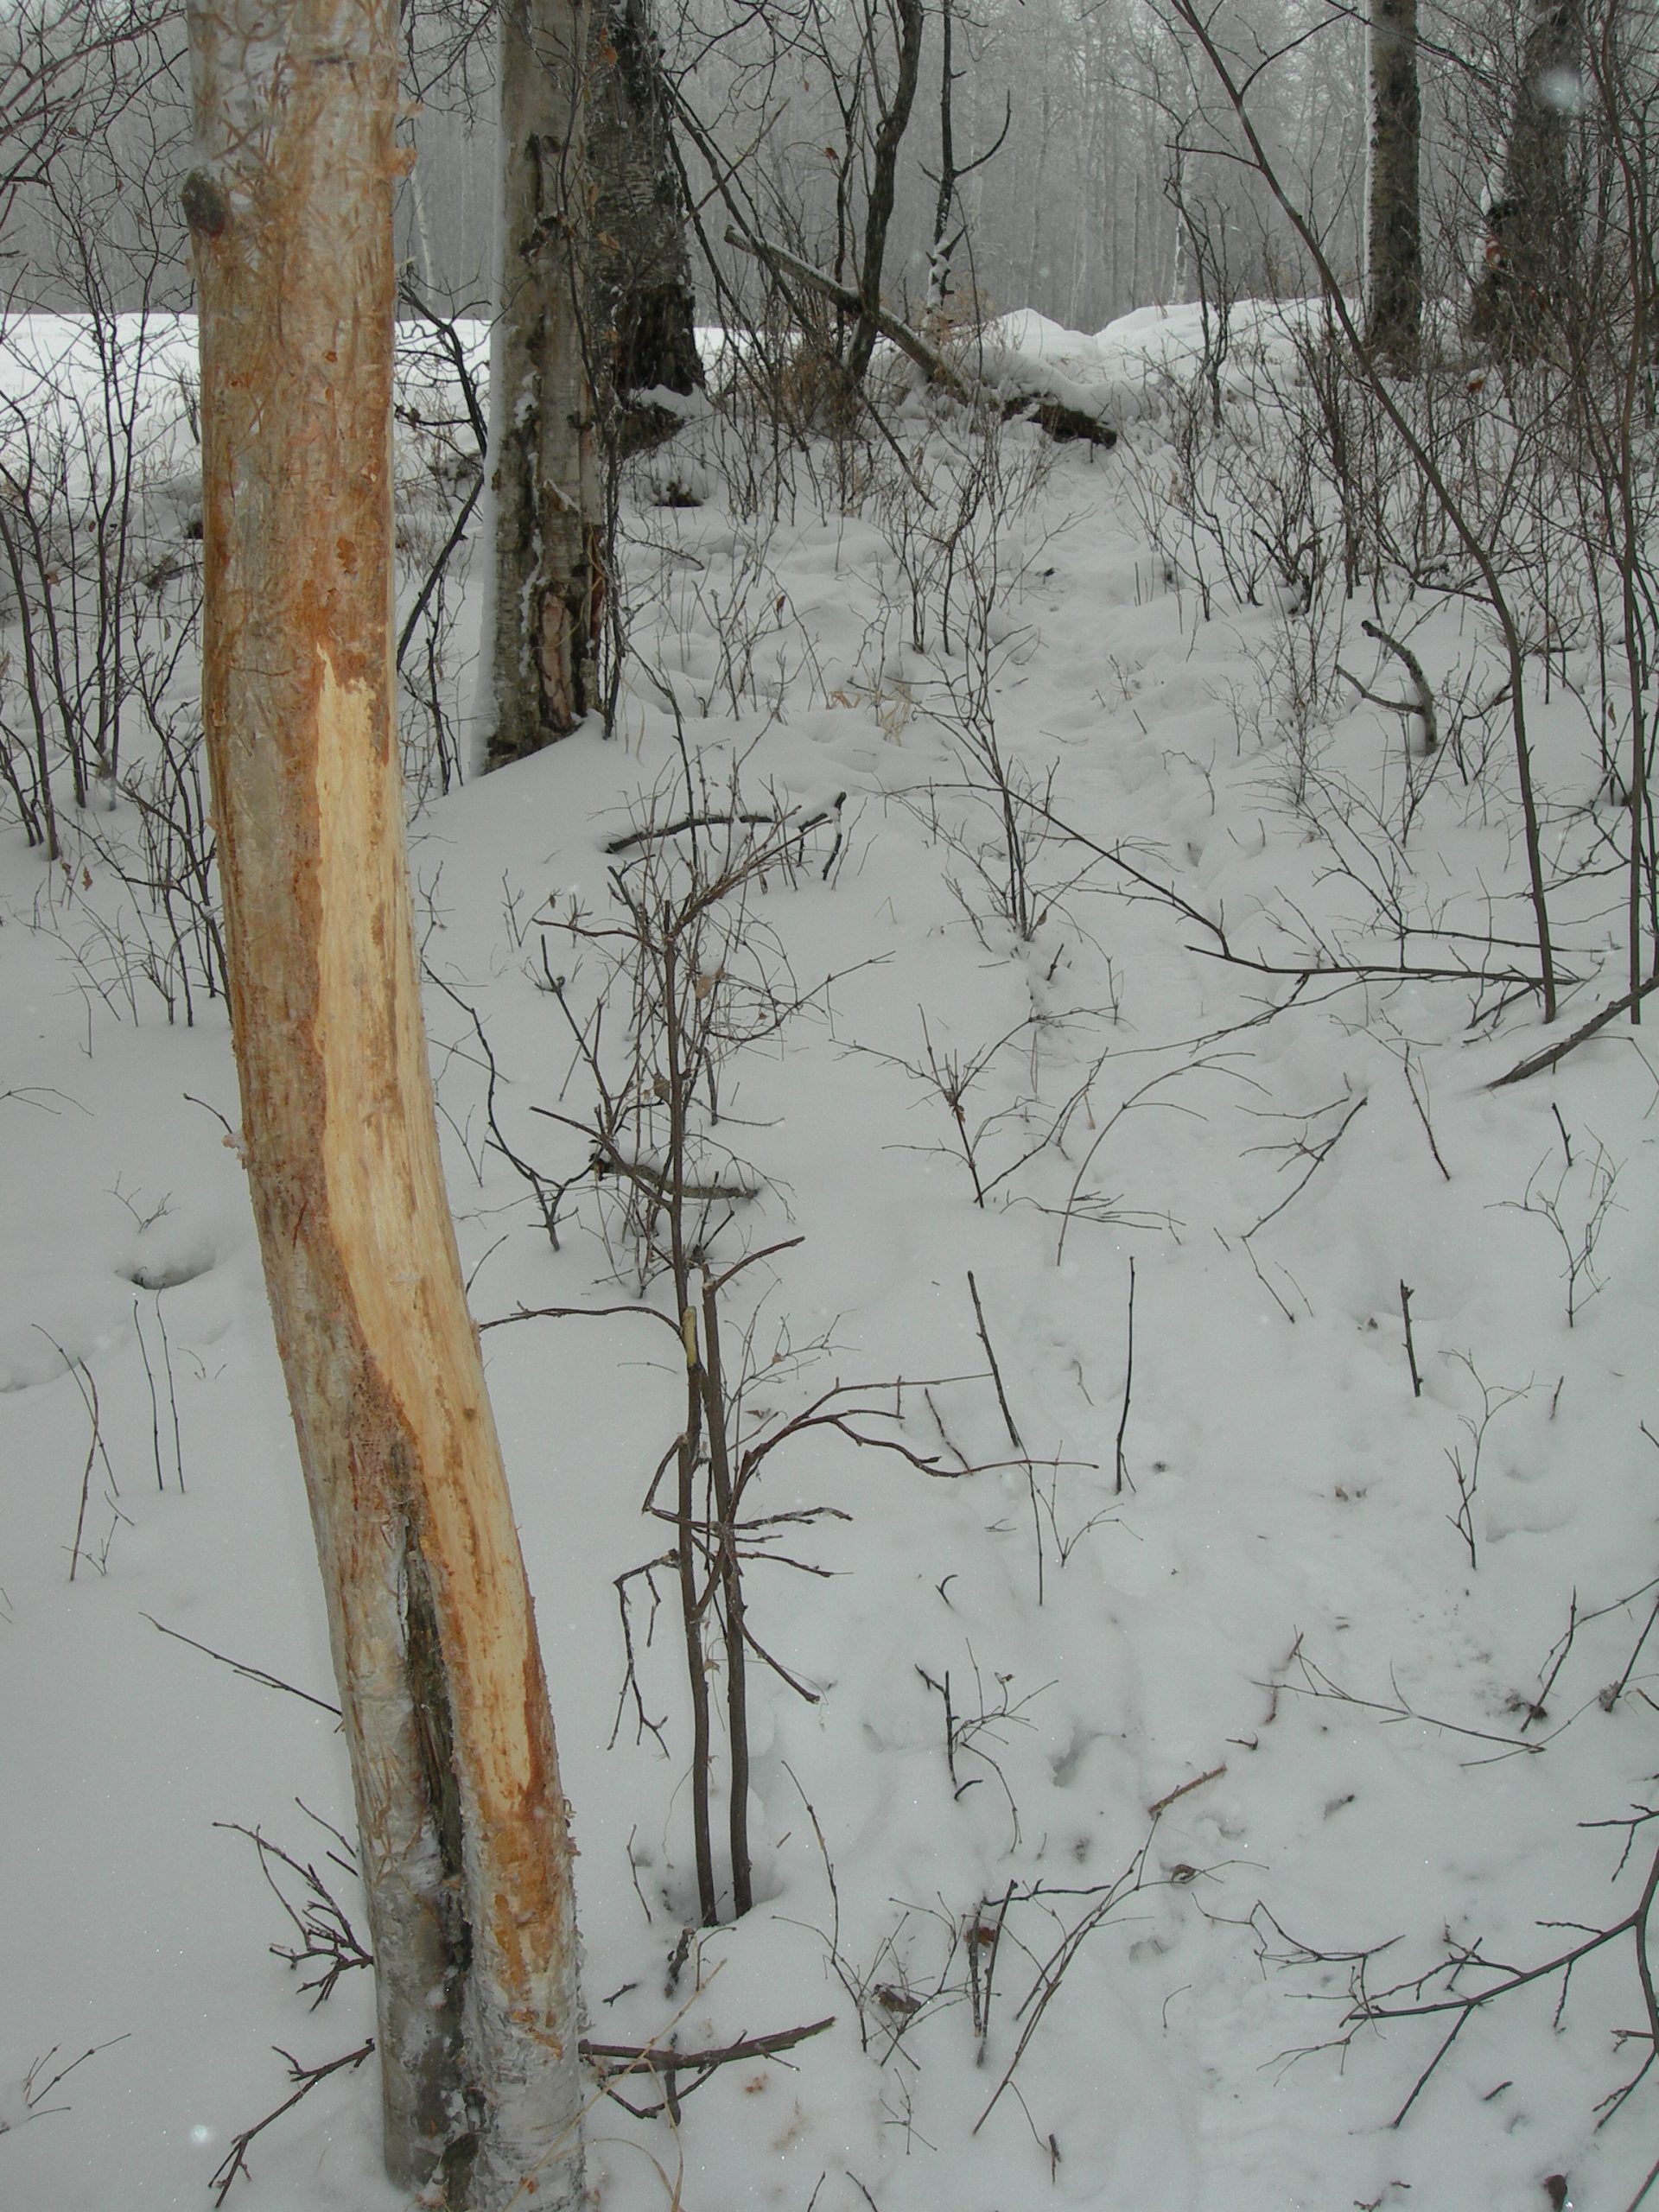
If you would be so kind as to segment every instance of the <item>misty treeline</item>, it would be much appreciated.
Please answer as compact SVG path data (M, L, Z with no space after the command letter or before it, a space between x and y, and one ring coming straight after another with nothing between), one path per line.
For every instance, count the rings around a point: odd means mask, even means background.
M900 155L884 285L898 312L917 314L927 299L945 131L956 171L950 302L957 314L1028 308L1086 331L1135 306L1193 300L1207 287L1234 296L1294 294L1318 287L1305 250L1251 163L1241 161L1211 68L1178 10L1151 0L929 0L920 15L920 61ZM181 18L158 0L27 0L0 21L0 274L13 308L84 309L92 291L113 308L188 306L190 283L176 195L190 127ZM833 274L853 267L879 119L899 72L905 11L889 0L695 0L649 10L691 209L701 318L721 321L763 281L723 244L735 199L744 226ZM1244 68L1275 171L1313 219L1338 279L1357 284L1365 258L1370 9L1332 0L1225 0L1204 14ZM456 313L488 313L498 186L492 0L413 0L405 7L407 135L419 158L399 196L398 251L426 295ZM1536 9L1497 0L1425 1L1419 16L1426 293L1452 298L1478 277Z

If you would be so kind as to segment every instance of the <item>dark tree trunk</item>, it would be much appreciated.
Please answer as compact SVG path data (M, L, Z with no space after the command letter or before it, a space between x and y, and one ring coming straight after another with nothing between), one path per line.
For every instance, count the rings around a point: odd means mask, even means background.
M594 454L594 408L582 331L582 242L589 223L584 142L592 20L584 0L504 0L499 10L500 160L502 163L498 309L492 357L490 482L494 499L493 605L485 643L489 659L486 762L491 768L529 755L571 732L598 701L596 641L602 607L599 485Z
M587 129L588 156L594 191L595 233L588 265L588 299L594 360L616 441L626 450L652 442L674 426L675 415L641 398L656 388L685 397L701 387L704 379L695 340L694 302L683 208L664 94L661 55L646 0L614 0L601 18Z
M909 122L918 86L925 25L923 0L894 0L899 40L896 76L890 101L884 101L872 151L871 177L857 289L861 310L850 340L846 365L851 381L860 384L867 372L879 329L877 314L881 303L881 283L887 234L894 208L899 149Z
M1372 0L1370 31L1371 126L1366 342L1383 361L1402 371L1413 367L1421 343L1422 292L1419 176L1421 108L1418 67L1417 0Z
M1580 0L1535 0L1523 48L1522 72L1506 151L1501 195L1489 211L1484 267L1475 286L1471 309L1471 332L1501 351L1528 358L1541 351L1564 279L1575 257L1576 211L1570 159L1584 35Z

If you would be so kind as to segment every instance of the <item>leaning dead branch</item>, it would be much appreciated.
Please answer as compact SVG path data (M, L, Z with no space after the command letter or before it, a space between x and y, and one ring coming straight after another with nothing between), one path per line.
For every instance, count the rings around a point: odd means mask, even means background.
M1567 1999L1573 1970L1582 1961L1627 1937L1631 1938L1646 2025L1632 2037L1648 2046L1641 2064L1631 2079L1602 2101L1602 2120L1611 2118L1649 2072L1659 2053L1659 2001L1647 1944L1647 1923L1659 1885L1659 1857L1656 1853L1633 1909L1611 1925L1586 1930L1580 1941L1529 1967L1512 1967L1485 1959L1476 1943L1448 1942L1446 1956L1421 1975L1374 1993L1365 1986L1365 1969L1374 1952L1352 1958L1348 2012L1336 2042L1344 2047L1362 2027L1389 2020L1435 2017L1450 2019L1451 2027L1389 2124L1398 2127L1468 2021L1478 2011L1527 1987L1560 1977L1554 2019L1558 2025ZM1472 1988L1456 1986L1482 1976L1491 1977L1483 1987ZM1546 1920L1540 1927L1556 1928L1580 1924ZM1643 1814L1629 1824L1633 1828L1651 1814ZM1308 1963L1324 1955L1308 1952Z
M1389 1722L1408 1721L1440 1732L1500 1746L1499 1758L1518 1754L1535 1754L1545 1749L1550 1738L1529 1741L1518 1737L1497 1733L1422 1713L1408 1702L1391 1677L1392 1699L1386 1700L1362 1697L1343 1688L1298 1648L1294 1655L1304 1680L1259 1685L1264 1688L1336 1701L1357 1709L1376 1713Z
M849 314L857 315L862 304L857 293L779 246L746 235L729 225L725 242L760 261L775 274L808 287ZM983 395L957 371L937 349L886 309L877 307L872 312L877 331L904 352L931 383L936 384L964 405L971 405Z
M240 1677L276 1690L285 1692L340 1719L340 1707L264 1670L237 1660L163 1624L147 1613L142 1616L160 1633L179 1642L226 1666Z
M344 2069L358 2069L375 2052L375 2043L372 2037L357 2049L317 2066L304 2067L289 2053L275 2046L289 2067L289 2079L297 2084L295 2092L258 2121L233 2138L229 2152L213 2176L209 2185L215 2188L214 2208L222 2207L238 2175L252 2179L245 2153L257 2137L300 2102L324 2081Z
M1377 693L1359 681L1338 662L1336 670L1365 701L1408 719L1415 715L1421 723L1421 751L1426 754L1436 750L1440 741L1437 712L1433 690L1426 677L1421 660L1410 648L1368 619L1361 622L1361 630L1402 662L1412 683L1412 697L1396 700Z
M995 391L959 371L934 346L887 309L861 300L860 294L776 245L748 236L730 226L725 234L727 243L758 260L775 275L813 290L848 315L867 314L877 331L906 355L927 379L964 406L988 405L1006 419L1030 419L1056 442L1081 441L1108 449L1117 443L1117 431L1094 414L1042 391Z
M1659 976L1655 976L1633 991L1619 996L1562 1040L1526 1058L1487 1086L1491 1090L1509 1086L1553 1068L1580 1046L1659 988Z
M690 2051L656 2043L634 2045L581 2042L581 2054L596 2070L604 2093L637 2118L649 2119L665 2113L677 2125L683 2101L726 2065L774 2056L829 2030L836 2022L833 2015L807 2024L755 2037L740 2038L725 2045ZM648 2074L662 2083L663 2099L653 2105L637 2106L619 2093L615 2083Z

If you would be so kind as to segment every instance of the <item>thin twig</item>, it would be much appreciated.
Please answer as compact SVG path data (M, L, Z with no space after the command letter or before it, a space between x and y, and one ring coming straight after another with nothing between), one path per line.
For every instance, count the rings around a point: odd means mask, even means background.
M1410 1306L1413 1292L1402 1278L1399 1286L1404 1337L1414 1399L1421 1399L1422 1393L1422 1382L1415 1357Z
M582 2056L598 2065L619 2065L622 2070L661 2073L671 2070L707 2069L779 2052L823 2032L835 2024L835 2016L828 2016L815 2022L791 2029L697 2050L665 2050L655 2044L634 2045L598 2044L583 2039L579 2046Z
M158 1632L180 1642L230 1668L235 1674L261 1685L289 1694L331 1714L336 1720L341 1717L339 1707L315 1696L264 1670L239 1662L160 1623L149 1614L142 1615Z
M1627 1686L1637 1661L1656 1622L1659 1620L1659 1599L1656 1599L1655 1605L1638 1637L1623 1672L1616 1681L1600 1693L1599 1700L1604 1710L1611 1712Z
M848 794L842 791L834 802L811 815L799 817L768 811L745 810L696 810L661 827L650 824L609 839L602 848L607 855L615 855L654 839L663 839L698 829L721 826L765 827L787 832L791 842L835 818Z
M1011 1412L997 1360L988 1336L982 1309L974 1275L970 1269L966 1276L975 1312L979 1336L986 1353L999 1402L1008 1434L1016 1452L1023 1453L1025 1447Z
M359 2067L377 2049L373 2037L358 2049L316 2067L304 2068L289 2054L276 2048L289 2067L289 2078L300 2084L294 2093L260 2120L232 2139L230 2152L213 2176L209 2185L216 2188L215 2208L222 2207L238 2174L249 2175L245 2156L251 2145L261 2133L309 2094L321 2082L344 2069Z
M1130 1407L1134 1358L1134 1320L1135 1280L1135 1261L1132 1255L1128 1262L1128 1278L1126 1369L1122 1411L1116 1440L1116 1466L1115 1495L1121 1495L1128 1480L1124 1442Z
M996 2088L969 2133L976 2135L1009 2086L1046 2012L1085 1940L1125 1897L1141 1889L1151 1834L1125 1872L1098 1897L1096 1904L1065 1935L1053 1953L1039 1967L1037 1978L1015 2017L1027 2016L1014 2053Z
M1444 1179L1449 1182L1452 1177L1440 1154L1424 1099L1419 1094L1408 1047L1404 1055L1403 1066L1409 1093L1427 1140L1433 1157Z
M1155 1820L1170 1806L1186 1795L1225 1775L1227 1769L1224 1763L1174 1788L1147 1808L1149 1816Z
M1245 1235L1246 1243L1284 1211L1300 1194L1333 1151L1351 1124L1368 1103L1368 1095L1362 1094L1343 1119L1331 1137L1319 1145L1310 1146L1303 1140L1295 1147L1310 1159L1308 1167L1298 1183L1277 1205L1258 1220Z

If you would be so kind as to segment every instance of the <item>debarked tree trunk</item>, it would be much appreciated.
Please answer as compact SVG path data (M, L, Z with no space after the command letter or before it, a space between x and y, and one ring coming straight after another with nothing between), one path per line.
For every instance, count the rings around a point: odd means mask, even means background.
M206 591L203 711L213 774L245 1152L272 1312L315 1526L352 1770L375 1961L388 2171L410 2190L441 2177L450 2208L573 2207L582 2196L575 1932L567 1822L531 1609L440 1166L409 902L392 660L391 397L397 22L396 0L189 0L199 156L181 193L194 249L200 304Z

